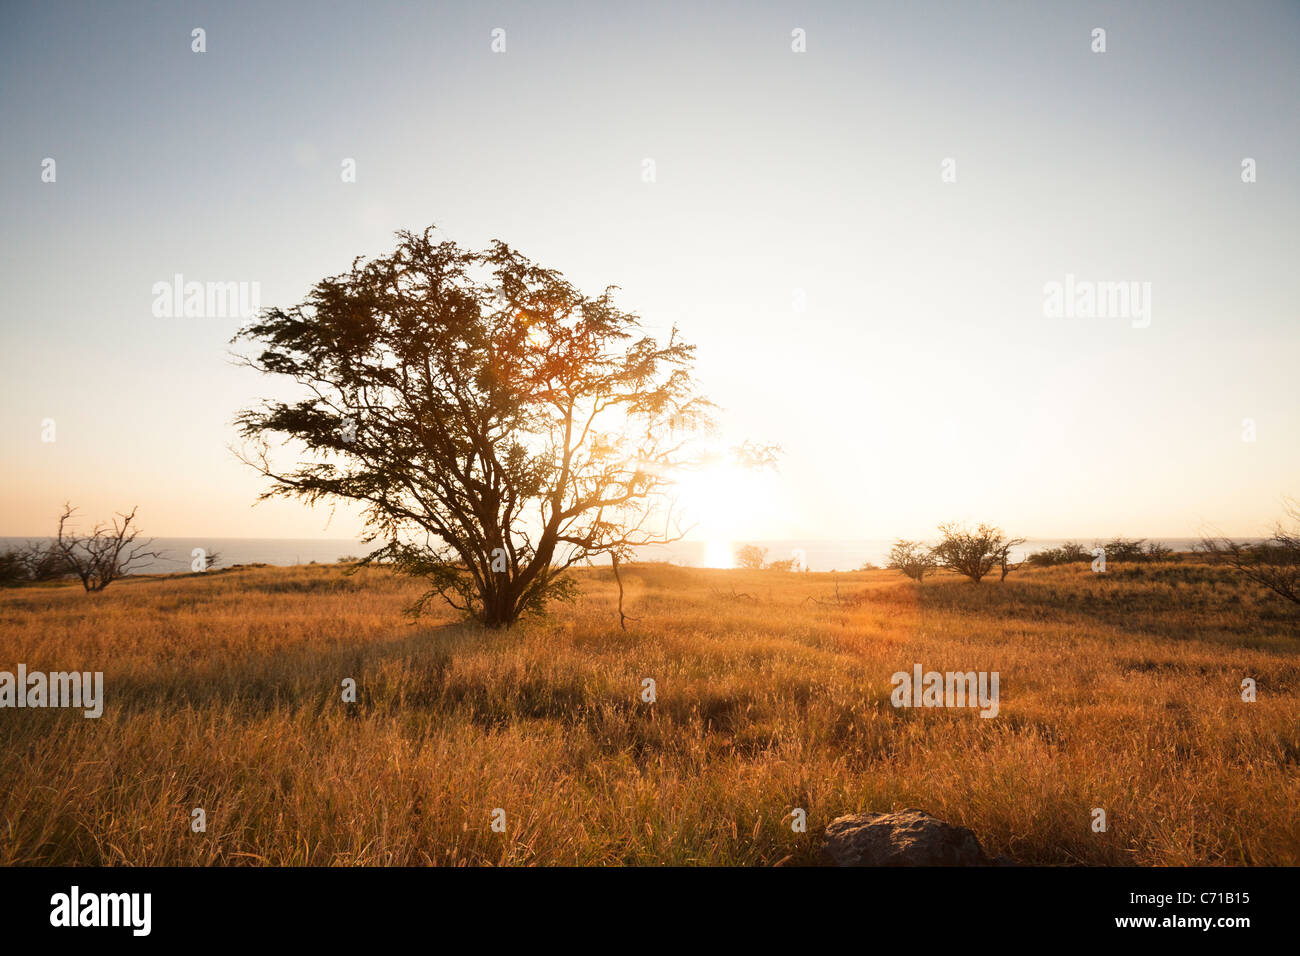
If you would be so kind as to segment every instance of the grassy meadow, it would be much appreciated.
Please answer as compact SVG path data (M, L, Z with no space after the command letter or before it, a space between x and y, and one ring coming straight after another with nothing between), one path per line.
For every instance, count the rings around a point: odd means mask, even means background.
M413 625L403 615L420 585L375 568L348 577L340 567L252 568L122 580L98 595L65 584L0 591L0 669L104 671L105 715L85 720L79 710L0 710L0 864L201 865L817 864L823 826L842 813L917 807L974 830L987 851L1030 864L1300 864L1300 615L1217 569L1187 557L1167 564L1116 566L1098 576L1086 564L1019 571L1003 583L937 575L918 586L892 571L810 574L632 565L625 570L627 631L619 630L611 571L580 571L579 597L547 617L496 633L436 615ZM974 709L894 709L890 676L919 663L927 670L999 671L1000 715L982 720ZM205 808L207 832L191 833L191 809ZM1258 701L1242 702L1240 681L1257 679ZM1108 832L1091 831L1094 807L1107 810ZM792 832L790 812L807 811L807 833ZM356 679L357 703L342 702L341 682ZM655 703L640 700L643 678L656 681ZM506 833L489 827L494 808L506 811Z

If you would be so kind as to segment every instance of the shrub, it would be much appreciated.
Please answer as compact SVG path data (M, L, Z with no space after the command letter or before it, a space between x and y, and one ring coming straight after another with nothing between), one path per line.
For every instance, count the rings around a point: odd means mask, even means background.
M1292 521L1292 527L1288 528L1278 521L1270 538L1257 544L1244 544L1223 538L1203 538L1199 548L1213 561L1234 569L1251 581L1294 603L1300 604L1300 503L1289 501L1285 512Z
M56 580L66 577L71 573L66 561L54 546L37 542L29 543L0 552L0 586L12 586Z
M887 567L900 571L910 578L919 582L923 579L924 574L935 569L936 561L927 546L920 542L898 539L891 548Z
M1056 548L1046 548L1034 553L1026 559L1029 564L1035 566L1052 566L1075 562L1085 562L1091 560L1091 553L1083 544L1073 541L1068 541Z
M1024 543L1024 538L1008 539L999 527L982 524L972 531L963 525L949 523L938 526L943 540L931 550L930 555L938 567L963 574L976 584L995 567L999 567L1002 579L1022 565L1009 563L1009 554L1012 548Z
M1151 541L1146 545L1145 554L1146 561L1160 562L1170 560L1173 554L1173 549L1160 543L1161 542Z
M1108 562L1133 561L1140 561L1146 559L1147 551L1144 546L1146 538L1128 539L1117 537L1104 544L1099 543L1095 546L1103 548Z

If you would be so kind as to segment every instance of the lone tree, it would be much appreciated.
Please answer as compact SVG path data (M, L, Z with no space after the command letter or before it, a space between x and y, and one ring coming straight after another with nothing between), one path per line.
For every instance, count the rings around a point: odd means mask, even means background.
M921 542L899 539L894 542L889 553L887 568L899 570L907 576L919 582L923 579L924 574L935 569L936 563L929 548Z
M68 526L78 510L66 503L59 520L57 536L51 548L69 572L78 578L87 592L100 592L118 578L130 573L137 562L159 558L162 552L151 549L152 539L138 544L136 540L140 532L134 524L137 507L127 513L119 513L110 524L97 523L88 534L76 534Z
M421 234L399 231L397 250L318 282L301 305L266 310L234 338L260 343L261 353L244 358L249 367L297 382L307 393L295 402L268 401L239 415L240 432L254 447L240 455L273 482L263 496L360 503L367 525L366 542L383 542L362 563L385 561L431 585L411 610L418 615L437 596L492 628L505 625L569 592L562 571L599 555L625 559L637 546L680 539L667 493L678 469L691 466L690 434L709 425L711 404L694 393L693 350L673 329L665 343L644 332L637 316L615 306L612 285L594 297L582 293L555 271L536 265L499 241L479 252L434 239L432 227ZM269 438L297 445L299 460L288 470L271 463Z
M736 549L734 556L738 566L745 569L758 570L763 569L769 549L753 545L742 545Z
M1270 537L1259 543L1241 543L1224 538L1204 537L1199 547L1212 562L1225 565L1235 570L1247 579L1289 601L1300 604L1300 502L1288 499L1285 510L1292 523L1288 529L1281 521L1277 523Z
M1002 579L1019 565L1008 565L1008 556L1011 548L1022 543L1024 539L1007 539L999 527L982 524L972 531L962 524L949 523L938 526L942 540L930 552L938 567L963 574L976 584L995 567L1000 567Z

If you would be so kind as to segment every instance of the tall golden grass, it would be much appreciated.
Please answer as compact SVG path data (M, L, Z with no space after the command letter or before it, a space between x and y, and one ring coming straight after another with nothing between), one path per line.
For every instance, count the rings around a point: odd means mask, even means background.
M1035 864L1296 864L1300 859L1300 627L1293 612L1213 568L1189 560L1092 574L1085 565L1019 572L1003 584L939 576L918 586L886 571L834 575L692 570L649 564L627 568L629 629L619 630L609 569L582 571L580 597L548 618L496 633L437 617L411 626L400 613L418 594L418 585L375 568L349 577L336 567L261 568L123 581L97 596L69 587L29 587L0 593L0 669L104 670L106 707L98 721L69 710L0 710L0 863L116 865L303 864L797 864L818 862L822 827L843 813L917 806L976 831L988 852ZM918 663L931 670L998 670L1001 682L1000 716L982 720L974 710L894 709L889 677ZM342 702L341 682L351 676L359 685L356 705ZM1258 680L1258 702L1241 701L1242 677ZM1108 831L1092 832L1092 808L1107 810ZM207 832L191 832L191 810L206 810ZM792 809L807 811L807 833L793 832ZM656 703L641 702L643 678L656 681ZM506 833L490 829L493 809L506 811Z

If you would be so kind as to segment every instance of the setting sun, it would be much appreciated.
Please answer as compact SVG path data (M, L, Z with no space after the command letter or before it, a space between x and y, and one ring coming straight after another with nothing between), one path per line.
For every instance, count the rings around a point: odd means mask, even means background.
M734 545L730 540L711 538L705 542L702 563L703 567L725 569L731 568L735 566Z
M676 483L675 493L684 528L689 528L687 540L704 542L703 565L712 568L729 568L734 566L734 546L753 537L764 511L770 504L777 475L772 472L747 469L728 462L709 466L697 471L685 473Z

